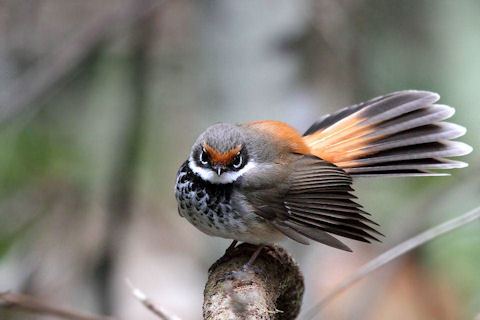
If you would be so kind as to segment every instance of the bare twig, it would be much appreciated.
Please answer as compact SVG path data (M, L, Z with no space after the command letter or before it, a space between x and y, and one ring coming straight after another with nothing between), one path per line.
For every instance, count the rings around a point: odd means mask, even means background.
M240 319L244 320L251 319L274 319L279 320L295 319L299 312L304 289L303 278L296 264L285 250L277 246L264 248L252 266L245 271L243 267L257 247L246 244L241 244L232 252L227 253L210 268L208 280L204 292L203 315L205 319L213 320L220 319Z
M156 306L146 295L144 292L134 286L133 285L129 279L126 279L126 282L135 298L139 300L143 305L160 319L165 320L181 320L179 317L166 311L165 309L160 306Z
M90 315L76 311L61 308L44 303L33 297L27 295L8 292L0 293L0 308L10 308L20 310L37 314L41 314L69 320L113 320L114 318L96 315Z
M117 7L85 25L76 35L69 37L51 54L11 83L6 89L0 92L0 123L7 121L24 112L35 100L37 109L41 104L41 100L47 97L51 91L58 88L58 84L68 76L102 44L116 33L120 27L129 27L137 21L141 19L155 6L163 2L151 1L151 6L142 11L132 9L136 4L137 0L132 0L122 7Z
M462 188L467 188L473 184L478 184L478 174L480 174L480 162L475 162L469 165L469 170L462 170L453 177L455 180L455 184L448 184L440 185L430 189L430 192L423 196L408 213L402 208L396 211L392 216L401 215L402 219L395 222L395 227L389 237L385 244L390 247L398 243L403 239L408 238L419 232L425 224L427 220L433 218L438 211L434 209L442 205L442 200L446 195L454 190ZM370 311L371 304L368 302L380 296L387 286L386 285L395 274L400 265L396 265L389 266L389 270L382 275L380 281L376 281L368 290L367 294L362 295L362 301L359 301L350 308L348 312L352 316L347 316L347 318L364 318L363 315Z
M360 268L353 274L344 280L306 313L304 319L313 319L320 311L323 307L340 293L344 291L357 282L366 276L395 259L416 248L442 235L476 220L480 218L480 207L478 207L458 217L449 220L441 224L431 228L403 242L388 250L382 254L371 260Z

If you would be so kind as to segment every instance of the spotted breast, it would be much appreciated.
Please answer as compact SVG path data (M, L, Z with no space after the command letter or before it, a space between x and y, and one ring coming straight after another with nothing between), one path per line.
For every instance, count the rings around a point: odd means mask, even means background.
M279 236L282 238L265 219L255 214L242 206L242 202L238 198L239 195L233 183L229 184L213 184L204 180L198 175L192 171L188 164L188 159L180 168L177 174L175 193L178 205L178 211L180 215L185 218L198 229L208 235L252 243L274 242L279 240ZM265 241L265 234L274 236L271 241Z

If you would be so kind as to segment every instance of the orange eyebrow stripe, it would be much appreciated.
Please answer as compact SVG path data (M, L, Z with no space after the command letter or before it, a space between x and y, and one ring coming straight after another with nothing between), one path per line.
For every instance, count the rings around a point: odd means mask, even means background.
M228 165L232 162L235 157L241 150L242 146L240 145L239 145L232 149L228 151L223 153L212 147L206 143L204 143L203 146L205 150L208 154L210 158L212 165Z

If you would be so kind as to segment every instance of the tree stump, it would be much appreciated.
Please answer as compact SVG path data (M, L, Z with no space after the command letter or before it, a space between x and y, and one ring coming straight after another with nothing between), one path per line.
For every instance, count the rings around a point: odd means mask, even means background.
M227 253L211 266L204 292L203 317L210 320L231 319L295 319L300 310L304 289L303 277L297 265L288 253L283 248L276 246L266 246L250 268L245 270L243 267L257 247L249 244L241 244L231 252Z

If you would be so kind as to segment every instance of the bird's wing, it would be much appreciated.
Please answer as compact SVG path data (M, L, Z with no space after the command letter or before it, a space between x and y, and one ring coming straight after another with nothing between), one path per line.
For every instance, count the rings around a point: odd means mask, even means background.
M378 239L374 237L372 233L380 234L369 224L376 224L366 217L367 213L354 200L351 177L340 168L328 162L313 156L299 155L293 155L294 159L289 167L289 173L283 182L273 184L268 188L264 188L257 190L249 190L244 193L254 212L273 224L276 228L287 236L299 242L308 244L308 238L339 249L351 251L345 244L330 234L333 234L365 242Z

